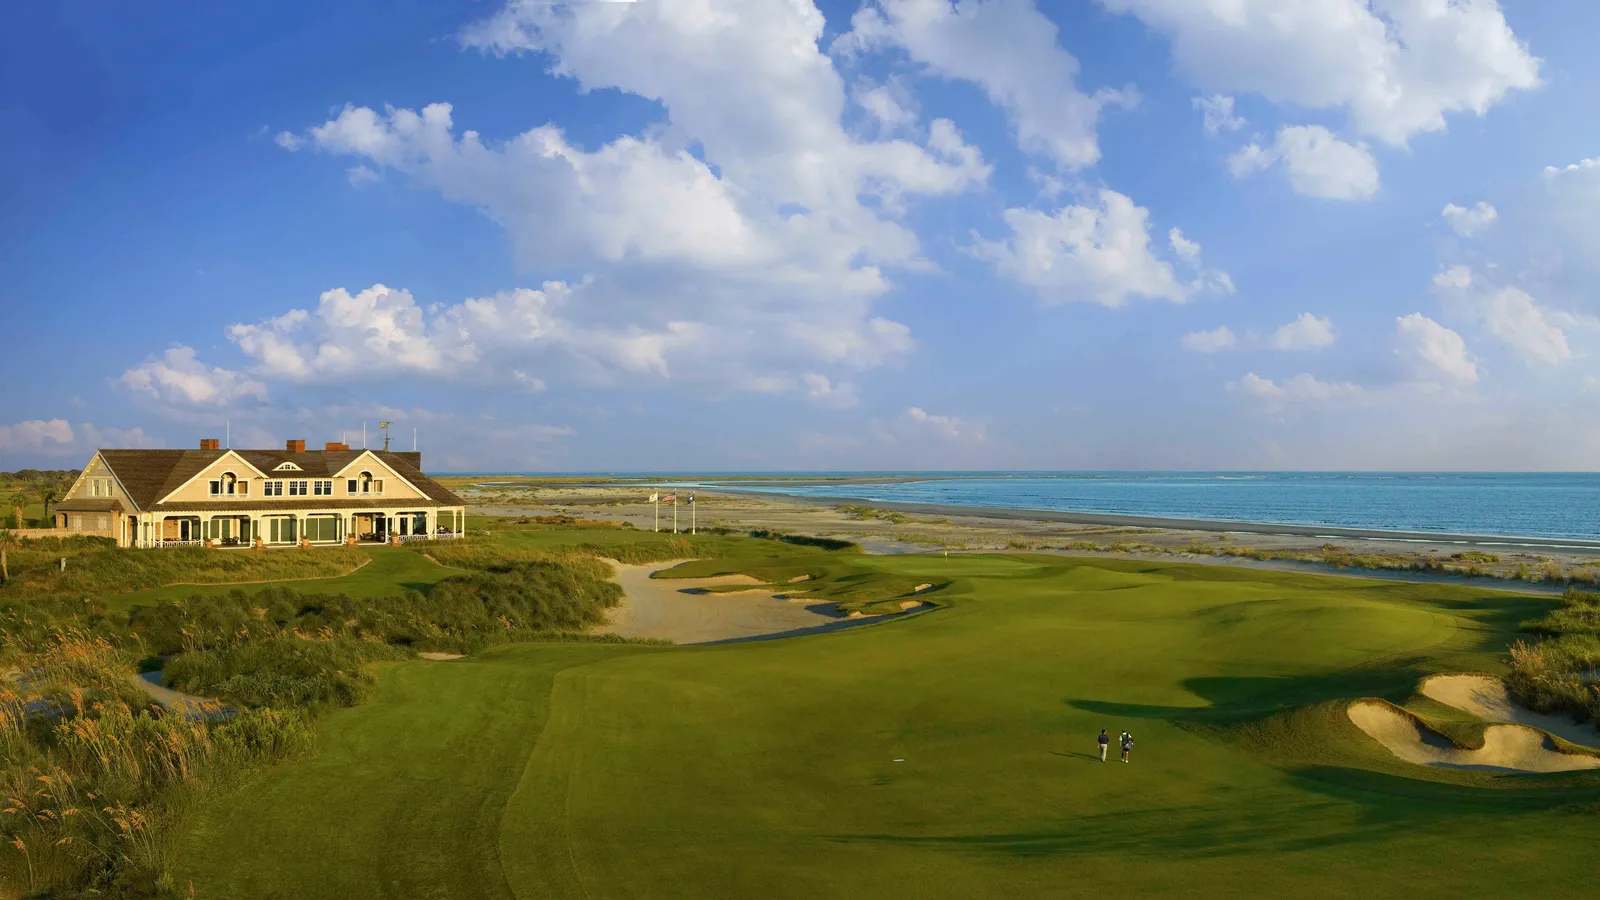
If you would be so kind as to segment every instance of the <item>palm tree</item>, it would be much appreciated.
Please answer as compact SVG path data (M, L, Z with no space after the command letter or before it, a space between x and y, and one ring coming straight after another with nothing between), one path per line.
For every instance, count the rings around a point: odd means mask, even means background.
M53 527L53 520L50 514L50 507L58 498L58 493L56 488L51 487L44 490L41 494L44 510L44 518L46 522L50 523L49 527Z
M26 505L30 502L30 498L25 491L19 490L11 497L15 519L15 528L20 529L24 528L24 521L23 516Z
M0 528L0 584L9 583L9 575L7 563L7 549L15 543L15 537L9 529Z

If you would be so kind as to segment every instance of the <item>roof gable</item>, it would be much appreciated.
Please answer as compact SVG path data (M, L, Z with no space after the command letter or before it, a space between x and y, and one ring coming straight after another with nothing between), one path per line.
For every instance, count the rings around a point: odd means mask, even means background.
M128 450L104 449L97 454L120 484L127 495L139 509L147 510L198 477L214 464L230 455L251 469L257 477L266 478L282 463L291 462L301 467L297 477L333 477L365 458L370 458L426 497L444 505L464 505L462 500L426 475L412 461L415 455L373 450L284 452L279 451L224 450Z

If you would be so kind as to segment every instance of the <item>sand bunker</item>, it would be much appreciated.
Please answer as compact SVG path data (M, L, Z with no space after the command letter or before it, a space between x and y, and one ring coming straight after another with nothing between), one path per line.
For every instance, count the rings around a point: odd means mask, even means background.
M733 592L704 592L707 587L734 585L761 585L759 580L743 575L728 575L709 578L651 578L652 574L678 565L682 560L644 565L612 564L625 595L623 602L609 613L609 624L598 630L628 637L662 639L684 644L710 643L814 633L865 624L862 619L844 618L836 604L786 596L765 587Z
M1348 716L1354 724L1401 759L1421 765L1463 769L1533 773L1562 772L1600 768L1600 758L1560 753L1548 736L1532 728L1514 724L1492 725L1485 730L1483 747L1476 750L1463 749L1392 705L1378 701L1357 701L1348 707Z
M1421 686L1421 693L1436 701L1462 710L1487 721L1530 726L1560 737L1572 743L1600 749L1600 731L1591 725L1579 725L1564 717L1541 714L1529 710L1514 699L1502 681L1483 675L1458 674L1437 676L1426 679Z
M450 661L462 659L464 655L460 654L431 651L425 651L417 653L420 659L432 661Z

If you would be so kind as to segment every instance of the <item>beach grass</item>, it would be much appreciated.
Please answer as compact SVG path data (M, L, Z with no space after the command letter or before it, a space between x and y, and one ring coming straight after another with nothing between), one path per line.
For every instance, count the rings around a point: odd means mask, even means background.
M1557 600L1465 587L1392 583L1208 566L1026 554L872 556L731 536L702 536L689 542L700 559L666 575L739 573L817 593L897 596L907 585L934 584L939 610L873 627L769 642L681 648L555 643L504 645L458 661L381 663L372 701L321 719L317 756L292 763L202 810L173 858L177 881L202 897L1157 897L1446 897L1591 892L1600 774L1534 776L1422 767L1399 761L1353 726L1343 712L1350 698L1376 697L1407 705L1469 742L1477 723L1418 701L1415 687L1427 673L1457 671L1500 673L1521 623L1550 613ZM535 548L642 542L648 554L658 538L617 528L615 537L527 529L506 543ZM1092 740L1100 728L1134 733L1133 764L1099 763Z

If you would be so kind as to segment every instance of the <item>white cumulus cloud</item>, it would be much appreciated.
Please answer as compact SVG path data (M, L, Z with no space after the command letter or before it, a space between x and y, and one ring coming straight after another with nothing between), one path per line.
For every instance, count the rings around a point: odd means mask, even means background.
M1489 228L1498 219L1498 212L1490 203L1480 201L1470 209L1448 203L1442 210L1442 216L1450 227L1463 237L1472 237Z
M1272 336L1270 343L1273 348L1280 350L1305 350L1325 348L1336 342L1336 334L1329 319L1317 317L1310 313L1303 313L1295 320L1277 329Z
M1101 107L1107 102L1130 104L1133 95L1110 91L1088 96L1075 86L1080 64L1059 42L1058 27L1029 0L958 0L871 0L852 19L852 30L833 44L836 51L846 55L886 47L900 48L933 75L980 85L994 104L1007 112L1020 147L1027 152L1051 158L1064 167L1075 168L1094 164L1101 157L1096 132Z
M1404 145L1414 134L1445 130L1449 113L1484 114L1511 92L1540 86L1540 62L1510 28L1497 0L1099 0L1108 10L1132 14L1171 39L1173 59L1181 72L1200 89L1228 93L1254 93L1281 104L1304 108L1344 110L1354 130L1393 145Z
M1418 313L1396 318L1397 333L1402 355L1421 362L1421 372L1432 378L1442 377L1447 382L1462 386L1475 384L1479 377L1476 361L1468 352L1465 342L1459 334Z
M1225 131L1236 131L1248 124L1246 120L1234 114L1235 97L1219 94L1209 96L1193 98L1192 103L1194 107L1202 112L1204 132L1214 136Z
M1352 383L1323 381L1308 373L1301 373L1280 382L1251 373L1246 374L1238 383L1238 388L1247 394L1280 405L1314 405L1360 397L1365 393L1364 389Z
M1105 188L1097 194L1098 205L1067 205L1053 214L1025 208L1010 208L1002 215L1012 234L1002 241L977 240L971 252L995 265L997 272L1034 289L1045 303L1094 302L1114 308L1135 297L1183 302L1203 292L1232 293L1234 284L1225 272L1206 270L1200 266L1200 246L1174 229L1168 236L1176 254L1191 271L1189 280L1180 279L1171 262L1156 255L1149 238L1149 212L1124 195Z
M250 400L263 403L267 398L267 389L263 383L237 371L205 365L198 360L194 348L177 344L160 357L150 359L123 372L118 381L122 388L172 406L222 406Z
M967 437L977 440L985 440L985 430L980 426L975 426L957 417L930 413L919 407L910 407L905 414L913 422L947 438Z
M1293 188L1300 194L1324 199L1359 200L1369 199L1377 193L1381 181L1376 161L1365 144L1351 144L1341 140L1323 126L1285 126L1279 130L1272 145L1266 148L1252 142L1229 158L1229 169L1235 178L1242 178L1279 164L1283 166Z
M1199 331L1186 334L1181 338L1180 343L1183 348L1194 352L1213 353L1236 348L1240 342L1232 330L1225 325L1215 329Z

